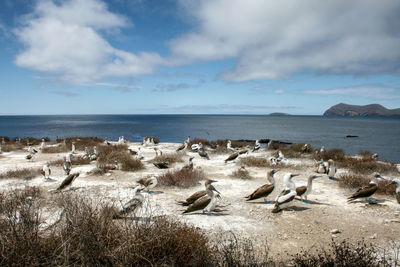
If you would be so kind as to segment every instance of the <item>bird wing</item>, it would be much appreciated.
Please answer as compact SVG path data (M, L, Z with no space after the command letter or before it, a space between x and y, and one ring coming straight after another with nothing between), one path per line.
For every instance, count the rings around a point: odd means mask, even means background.
M124 215L133 211L134 211L142 205L142 200L141 200L137 198L134 198L129 201L129 202L125 204L124 208L121 211L120 209L119 215Z
M246 196L247 200L247 201L257 199L263 197L267 197L274 189L274 185L272 184L265 184L257 189L251 194L248 196Z
M41 170L40 172L44 177L45 175L45 171Z
M63 181L59 187L58 186L57 190L61 190L68 186L68 185L72 184L73 180L80 175L78 174L80 173L75 173L68 175Z
M187 213L190 212L204 209L210 203L211 199L208 195L206 195L200 198L190 205L189 206L183 213Z
M237 158L239 154L238 153L234 153L230 155L225 161L225 162L236 159Z
M186 199L186 203L191 204L193 203L198 199L206 195L206 190L202 190L200 191L199 191L193 194L189 197Z
M289 193L284 195L279 196L276 200L276 204L281 205L287 203L291 201L295 198L296 194L295 192L290 192L289 190Z
M184 149L185 145L186 144L182 144L176 151L179 151Z
M347 199L352 200L359 198L366 197L368 197L372 195L377 191L378 187L374 184L370 184L366 186L358 189L352 196Z
M397 202L400 204L400 192L397 192L396 195Z
M307 186L300 186L296 188L296 190L297 196L301 196L302 195L306 192L307 188Z
M141 179L136 182L140 184L142 184L140 185L146 186L145 183L146 185L147 178L141 178Z

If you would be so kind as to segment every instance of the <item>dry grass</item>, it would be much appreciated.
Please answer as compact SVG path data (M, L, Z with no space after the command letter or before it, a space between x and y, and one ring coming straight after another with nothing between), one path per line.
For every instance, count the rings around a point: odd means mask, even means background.
M121 170L126 171L136 171L144 168L144 167L141 161L137 159L134 159L128 151L127 145L123 144L121 145L116 145L100 146L98 149L98 167L103 169L109 164L114 164L116 160L118 163L122 165Z
M175 186L179 187L186 188L197 185L201 180L205 179L205 175L204 175L203 171L194 169L195 170L188 170L183 169L179 170L171 171L166 172L160 176L157 177L158 181L159 184L169 186Z
M325 161L332 159L336 161L344 161L346 158L346 156L343 150L341 149L330 149L332 150L328 150L324 153L319 153L319 152L314 154L314 159L319 160L323 159Z
M169 163L183 162L182 155L178 153L167 153L160 156L160 155L154 158L152 162L164 162L166 158L169 158Z
M33 146L36 146L41 144L43 139L46 141L44 142L49 142L51 141L50 138L46 137L41 138L25 137L26 138L21 138L20 143L24 145L28 145L29 144Z
M370 159L372 157L372 153L369 151L361 151L358 153L358 157L359 156L362 158L366 159Z
M335 161L335 165L340 168L345 168L350 170L353 172L363 174L369 174L373 172L388 173L392 173L398 175L398 171L395 163L389 163L379 162L374 160L370 158L368 159L348 157L346 157L346 158L340 161Z
M42 153L64 153L70 151L67 146L63 144L60 144L56 146L47 146L42 149Z
M282 149L287 146L285 145L287 144L283 144L278 141L274 141L272 140L268 145L267 143L266 149L269 150L275 150Z
M85 158L82 156L73 156L72 158L71 156L71 161L72 165L86 165L91 163L89 162L91 162L89 158ZM64 161L63 159L60 159L56 160L48 162L49 165L52 166L63 166Z
M22 169L9 170L9 171L0 174L0 179L21 179L28 180L40 175L40 171L41 169L26 168L22 168Z
M197 144L201 142L204 147L206 146L210 147L214 147L216 145L214 144L213 143L206 139L197 138L193 138L195 139L192 139L188 145L189 150L193 144Z
M303 152L304 143L300 143L302 144L294 144L289 146L287 145L280 145L280 149L284 156L288 158L295 158L300 157L303 155L309 155L313 153L314 151L314 150L311 145L308 145L308 148L304 151Z
M260 158L249 156L250 157L246 157L240 158L239 164L247 166L252 167L272 167L270 161L265 158Z
M59 143L60 143L64 144L64 140L65 140L68 151L70 151L72 147L72 142L75 142L75 146L76 150L80 150L82 151L87 147L91 150L94 146L98 146L104 143L104 139L103 139L96 137L68 137L70 138L59 139L55 140Z
M231 177L235 178L246 179L252 179L252 177L249 173L248 170L240 168L238 170L234 171L231 175Z
M2 152L7 152L18 151L23 150L25 146L21 143L7 143L2 145L1 144L2 150Z
M353 174L355 173L351 174L340 174L338 177L339 181L339 185L340 187L349 188L360 188L360 187L368 185L372 177L368 176L359 174ZM382 194L393 195L395 194L395 185L391 186L386 186L391 182L389 181L381 181L378 187L378 188L377 192Z

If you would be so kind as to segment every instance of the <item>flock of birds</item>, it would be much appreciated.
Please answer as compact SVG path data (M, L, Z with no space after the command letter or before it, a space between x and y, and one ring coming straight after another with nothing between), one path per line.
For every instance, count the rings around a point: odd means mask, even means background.
M275 168L267 172L267 177L268 183L261 186L244 198L248 201L264 198L265 203L274 203L272 211L274 213L278 212L292 204L296 197L299 197L303 203L308 203L307 197L312 191L312 186L313 180L322 176L321 174L326 174L331 180L337 180L334 176L338 170L334 165L333 160L317 162L316 174L309 175L306 185L297 187L293 179L300 174L289 173L284 174L283 179L284 188L276 198L274 202L267 201L267 197L276 189L276 182L274 176L279 170ZM221 194L212 184L218 181L206 179L205 184L205 190L198 191L191 195L184 201L178 201L177 203L188 208L182 213L188 213L196 211L203 211L203 213L209 213L216 210L217 201L221 198ZM120 217L137 210L143 204L144 198L141 192L145 190L151 194L152 190L158 183L157 177L153 176L140 179L137 181L138 185L133 188L133 198L125 204L115 217ZM374 173L370 183L366 186L360 188L352 195L348 199L348 203L357 199L364 198L371 204L377 204L373 200L369 199L378 189L379 184L381 180L391 180L388 178L384 177L378 173ZM71 184L79 176L79 173L70 173L72 168L72 158L75 153L75 143L72 143L71 152L64 157L63 170L66 177L55 191L61 191L69 186L72 190ZM252 149L244 148L237 149L232 147L230 139L226 146L227 150L234 152L225 159L225 163L235 160L239 155L257 151L261 146L257 139ZM199 156L208 160L209 157L202 144L202 142L197 144L192 144L190 148L193 152L197 152ZM43 138L41 145L37 150L29 144L27 159L31 159L33 155L47 146ZM51 170L48 164L45 164L41 172L45 181L55 181L50 178ZM397 201L400 205L400 179L393 179L387 186L392 185L396 185L396 195ZM277 156L269 158L272 165L278 164L285 160L283 153L278 151ZM97 149L95 146L93 154L90 154L86 146L83 156L92 160L96 160L98 155ZM169 160L167 157L165 161L153 163L155 167L162 169L169 168ZM130 150L130 153L140 160L144 159L141 153L141 147L136 151ZM190 136L176 151L178 152L187 149L190 142ZM153 138L147 138L142 141L142 146L155 145ZM189 170L193 170L193 161L194 157L190 157L188 165L186 165L181 169ZM153 147L157 157L162 155L162 151L158 147ZM120 137L117 143L125 143L124 137ZM309 148L309 144L305 144L302 150L305 151ZM324 153L326 148L322 147L317 153ZM106 139L105 144L112 145Z

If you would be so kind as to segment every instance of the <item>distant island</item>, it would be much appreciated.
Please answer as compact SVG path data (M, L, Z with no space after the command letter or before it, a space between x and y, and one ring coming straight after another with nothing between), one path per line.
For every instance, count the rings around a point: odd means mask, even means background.
M353 117L400 117L400 108L396 109L388 109L379 104L361 105L352 105L341 103L331 107L324 112L323 116L330 116Z
M291 116L291 115L287 113L273 112L275 113L270 113L269 116Z

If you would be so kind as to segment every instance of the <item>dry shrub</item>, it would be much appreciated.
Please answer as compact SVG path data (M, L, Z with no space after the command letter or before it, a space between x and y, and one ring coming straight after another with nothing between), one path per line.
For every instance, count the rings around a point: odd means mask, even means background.
M26 145L31 144L29 145L35 146L40 145L42 143L42 139L46 140L44 141L46 142L50 142L50 138L46 137L41 138L25 137L20 140L20 142L21 144Z
M203 171L194 169L195 170L190 170L183 169L179 170L171 171L166 172L160 176L157 177L158 181L159 184L169 186L175 186L185 188L197 185L199 181L203 180L205 177Z
M145 140L150 139L150 140L153 139L155 145L156 144L160 143L160 142L159 138L152 136L147 136L146 135Z
M344 266L348 267L371 266L391 266L392 263L385 259L381 258L375 247L371 244L367 245L364 241L362 241L354 245L345 240L339 243L332 241L328 249L326 248L322 248L316 251L316 253L311 254L307 251L294 255L293 261L295 265L300 267L313 266Z
M198 138L193 138L195 139L192 139L188 145L189 150L193 144L197 144L201 142L204 147L206 146L211 147L216 147L216 144L209 141L210 140Z
M372 157L372 153L369 151L361 151L357 154L362 158L366 159L370 159Z
M395 163L378 162L370 158L369 159L361 158L346 157L346 159L339 161L335 161L335 165L340 168L345 168L357 173L364 174L369 174L373 172L387 173L391 173L398 174L398 171Z
M64 153L70 151L70 149L68 149L66 145L62 144L55 146L46 146L42 149L42 153Z
M107 171L108 170L104 167L106 166L99 166L95 168L89 172L87 173L90 175L100 176L104 175Z
M308 145L308 148L304 151L303 152L304 143L300 143L302 144L295 144L288 146L289 145L280 146L280 150L281 150L285 157L290 158L294 158L299 157L305 154L311 154L315 151L314 150L311 145Z
M240 168L238 170L234 171L231 175L231 177L235 178L246 179L250 179L253 177L249 174L248 170Z
M271 167L271 164L269 160L265 158L260 158L249 156L250 157L246 157L240 158L240 163L241 165L245 165L251 167Z
M71 150L72 146L72 142L75 142L75 146L76 150L80 150L82 151L87 147L90 149L94 147L94 146L98 146L102 144L103 144L104 141L105 140L97 137L68 137L70 138L59 139L55 140L60 143L64 143L64 139L65 140L68 150Z
M0 142L2 142L3 138L5 142L10 142L10 138L6 136L0 136Z
M21 143L8 143L1 145L2 149L2 152L10 152L14 151L23 150L23 149L25 146Z
M158 156L153 159L153 162L163 162L167 159L165 158L169 158L169 163L183 162L182 155L177 153L166 153L168 154L163 154Z
M108 164L114 164L116 160L122 166L121 170L126 171L136 171L142 169L144 167L141 161L137 159L132 158L132 157L128 151L127 145L122 144L120 145L116 145L100 146L98 150L98 167L105 169Z
M287 144L284 144L278 141L272 141L274 140L270 141L266 147L267 150L275 150L282 149L287 146L285 145Z
M42 221L40 217L42 210L36 196L26 191L18 192L16 191L6 195L0 195L0 249L0 266L163 266L211 266L212 255L206 235L197 228L183 223L164 218L149 219L143 221L127 220L123 222L112 219L116 211L115 207L109 206L84 198L69 194L61 196L58 203L62 212L59 219L50 227L43 229Z
M25 168L20 169L10 170L6 172L0 174L0 179L21 179L28 180L40 175L40 170L42 169Z
M318 160L322 159L325 161L332 159L336 161L342 161L347 159L345 154L343 150L341 149L333 149L329 150L325 151L327 152L321 153L320 154L318 150L316 154L315 152L314 159Z
M71 160L72 165L86 165L91 163L90 159L82 156L73 156L72 155ZM58 160L51 161L47 164L54 166L62 166L64 162L64 159L60 159Z

